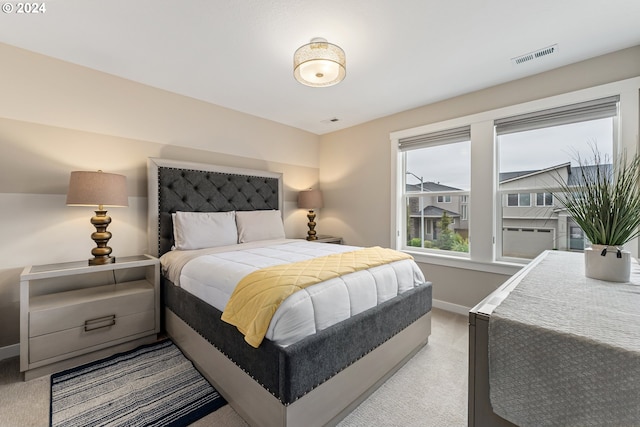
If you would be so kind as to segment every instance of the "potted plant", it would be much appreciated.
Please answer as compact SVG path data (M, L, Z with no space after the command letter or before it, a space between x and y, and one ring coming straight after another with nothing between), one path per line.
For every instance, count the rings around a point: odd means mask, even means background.
M625 153L610 163L608 157L603 158L594 147L593 158L587 162L577 155L577 160L580 167L575 169L578 175L572 184L562 179L556 179L559 189L553 192L560 205L564 207L574 220L581 228L593 247L585 249L585 273L587 277L610 281L627 282L630 277L630 252L623 250L623 245L639 235L640 217L640 158L637 153L629 160Z

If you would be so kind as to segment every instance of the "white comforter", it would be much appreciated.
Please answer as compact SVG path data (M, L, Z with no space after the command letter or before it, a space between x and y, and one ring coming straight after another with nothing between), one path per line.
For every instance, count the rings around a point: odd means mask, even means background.
M413 260L403 260L366 270L360 271L314 285L293 294L281 304L271 321L266 338L282 346L286 346L390 299L424 282L424 276ZM220 310L223 311L237 283L246 275L261 268L337 253L357 250L359 247L287 239L283 240L257 242L197 251L173 251L161 256L162 269L174 283Z

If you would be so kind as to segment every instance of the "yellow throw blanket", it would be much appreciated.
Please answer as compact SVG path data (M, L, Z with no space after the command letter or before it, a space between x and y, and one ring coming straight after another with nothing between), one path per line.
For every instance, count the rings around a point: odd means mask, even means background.
M243 278L236 287L222 314L222 320L235 326L245 337L245 341L255 348L259 347L266 333L271 320L278 307L289 296L297 291L317 283L341 276L346 274L405 259L413 259L410 255L393 250L376 247L372 247L349 252L334 254L303 261L269 267L252 272Z

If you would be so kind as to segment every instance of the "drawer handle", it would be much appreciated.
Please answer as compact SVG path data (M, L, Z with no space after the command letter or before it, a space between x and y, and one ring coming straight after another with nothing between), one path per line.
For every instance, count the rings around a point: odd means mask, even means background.
M116 321L115 318L115 314L111 315L93 319L87 320L84 323L84 328L85 332L99 329L109 327L115 325Z

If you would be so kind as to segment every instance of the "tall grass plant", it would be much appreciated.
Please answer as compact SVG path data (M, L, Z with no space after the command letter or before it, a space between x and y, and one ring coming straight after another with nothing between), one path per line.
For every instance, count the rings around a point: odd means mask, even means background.
M628 160L625 152L614 161L609 161L608 156L602 157L595 148L592 159L576 158L579 164L577 182L574 186L557 177L558 191L553 192L559 203L563 206L582 229L587 238L594 244L620 247L639 235L640 217L640 158L637 154Z

